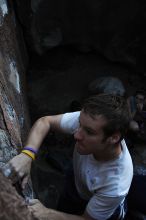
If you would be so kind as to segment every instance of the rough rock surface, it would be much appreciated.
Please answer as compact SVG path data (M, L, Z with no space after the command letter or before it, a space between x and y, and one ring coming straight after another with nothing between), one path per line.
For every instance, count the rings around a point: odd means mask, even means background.
M27 54L25 49L22 31L19 26L15 15L13 5L11 1L9 2L5 0L0 0L0 168L4 165L17 154L21 150L27 135L30 125L27 106L26 104L25 87L25 73L27 65ZM9 201L9 198L0 197L7 200L3 202ZM9 204L5 207L9 207ZM10 193L9 197L12 195Z
M11 181L4 177L2 173L0 171L0 220L36 220L29 211L25 202L23 198L17 194L16 189L12 186Z
M26 105L25 86L25 79L24 75L26 70L27 57L23 43L22 33L17 24L17 22L12 4L7 4L7 1L3 0L0 3L0 57L0 138L0 166L1 166L13 157L21 148L26 138L28 131L30 123L29 122L28 111ZM21 47L20 43L21 41Z
M88 90L89 88L89 93L94 94L105 93L117 95L124 96L126 92L124 86L120 80L120 79L114 77L110 77L106 76L108 77L100 77L95 80L89 84Z

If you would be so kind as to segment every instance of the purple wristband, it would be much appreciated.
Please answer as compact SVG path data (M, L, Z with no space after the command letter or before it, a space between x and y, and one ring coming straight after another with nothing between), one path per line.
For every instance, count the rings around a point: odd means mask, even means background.
M31 147L24 147L23 150L28 150L34 153L35 154L37 154L37 150L36 150Z

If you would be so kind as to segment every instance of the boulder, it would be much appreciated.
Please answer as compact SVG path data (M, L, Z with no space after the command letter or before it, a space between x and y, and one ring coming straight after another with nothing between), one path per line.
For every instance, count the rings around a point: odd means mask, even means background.
M124 96L125 94L125 89L123 84L121 80L117 78L113 77L100 77L90 83L88 89L90 94L94 94L105 93L116 95Z

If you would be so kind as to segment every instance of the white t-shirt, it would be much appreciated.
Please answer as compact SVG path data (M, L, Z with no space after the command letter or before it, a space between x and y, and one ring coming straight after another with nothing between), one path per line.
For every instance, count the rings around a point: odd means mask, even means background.
M129 190L133 175L133 167L131 157L127 148L126 144L124 140L121 140L122 151L118 158L106 162L102 162L95 160L92 154L86 155L80 155L75 148L73 157L74 167L74 171L76 187L78 192L82 198L89 201L86 208L87 213L94 219L103 220L108 219L114 212L118 206L123 204L124 199L127 194ZM73 134L79 125L79 120L80 112L75 112L69 113L64 114L61 120L61 128L68 133Z

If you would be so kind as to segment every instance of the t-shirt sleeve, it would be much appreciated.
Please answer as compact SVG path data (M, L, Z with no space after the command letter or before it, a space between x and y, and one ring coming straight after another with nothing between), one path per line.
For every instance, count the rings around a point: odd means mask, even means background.
M124 200L124 196L118 197L110 197L103 195L95 194L89 201L86 208L86 211L93 219L104 220L108 219L113 214L116 209Z
M67 133L72 134L74 133L77 128L78 130L79 125L79 121L80 111L76 111L78 112L67 113L63 114L62 118L61 119L60 125L63 130Z

